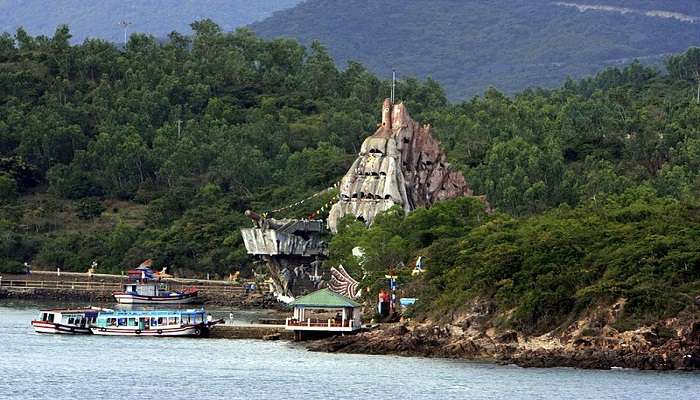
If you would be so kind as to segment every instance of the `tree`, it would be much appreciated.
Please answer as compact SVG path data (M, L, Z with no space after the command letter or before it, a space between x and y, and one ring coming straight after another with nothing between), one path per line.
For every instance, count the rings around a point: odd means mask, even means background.
M322 97L331 97L335 96L338 90L338 72L333 61L329 55L326 48L319 41L315 41L310 45L311 53L306 60L307 82L308 82L311 96L319 98Z
M80 170L74 165L67 166L67 165L60 164L53 167L47 172L47 176L49 183L49 191L58 196L70 199L79 199L87 197L98 196L103 193L101 188L90 175Z
M0 173L0 199L4 201L8 201L12 200L16 198L18 194L18 190L17 185L14 179L9 175L5 173Z
M77 206L77 214L78 218L85 220L91 220L100 216L107 208L98 200L93 198L81 199L83 200L78 201Z

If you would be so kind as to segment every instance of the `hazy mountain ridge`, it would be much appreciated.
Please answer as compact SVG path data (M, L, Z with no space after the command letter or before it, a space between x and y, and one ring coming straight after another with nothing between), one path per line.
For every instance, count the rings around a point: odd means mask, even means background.
M272 17L252 25L255 31L265 37L287 36L296 38L307 44L314 40L324 43L340 64L356 59L381 76L388 76L394 67L403 76L413 75L422 78L431 76L443 84L451 98L458 99L481 93L490 86L511 93L533 86L554 87L570 76L575 78L594 74L607 66L639 58L648 63L658 63L667 56L700 44L700 23L693 22L695 17L700 15L700 5L689 5L679 1L602 1L496 0L485 2L465 2L450 0L420 0L391 4L361 0L334 1L308 0L291 9L276 13Z
M291 7L297 4L302 0L258 0L254 1L238 0L154 0L150 1L128 0L119 1L113 0L88 1L76 0L53 0L49 2L38 0L0 0L0 32L14 32L20 25L33 35L52 35L59 24L66 24L70 26L74 42L80 42L87 37L95 37L118 42L123 41L123 29L117 24L124 19L132 23L127 32L146 32L162 38L172 31L189 32L189 24L197 19L210 18L228 30L266 18L275 11Z

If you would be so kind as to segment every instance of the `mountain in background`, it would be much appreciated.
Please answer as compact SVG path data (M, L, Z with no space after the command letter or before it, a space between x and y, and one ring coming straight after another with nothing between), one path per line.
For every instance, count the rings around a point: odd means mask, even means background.
M152 34L157 37L164 37L171 31L190 32L189 24L196 20L207 18L214 20L225 30L230 30L268 17L275 11L291 7L297 4L302 0L151 0L147 1L131 0L103 0L95 1L73 0L0 0L0 32L13 32L22 25L31 35L53 35L58 25L69 24L74 42L82 42L86 37L100 38L117 42L123 41L123 28L119 25L119 21L131 21L128 32L142 32Z
M491 85L509 94L528 87L555 87L568 77L577 78L594 74L608 66L624 65L636 58L645 63L657 64L670 55L700 44L700 2L671 0L571 0L567 2L543 0L500 0L478 1L446 0L417 0L394 2L382 2L371 0L307 0L290 9L278 12L271 17L252 26L257 33L268 38L282 36L296 38L306 44L316 39L326 45L332 55L341 65L350 60L357 60L382 77L389 77L393 67L402 76L431 77L440 82L452 99L460 99L481 93Z

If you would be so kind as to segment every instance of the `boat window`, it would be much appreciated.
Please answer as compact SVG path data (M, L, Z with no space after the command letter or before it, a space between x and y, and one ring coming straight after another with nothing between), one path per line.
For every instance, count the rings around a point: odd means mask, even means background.
M41 320L43 321L47 321L47 313L42 313L42 317Z
M164 320L163 317L159 317L158 319L158 323L159 325L163 325L164 324Z
M151 318L150 325L153 326L158 325L157 319L155 318Z
M176 322L176 318L174 317L169 317L168 320L168 324L170 325L174 325L178 322Z
M69 317L68 320L68 324L70 325L74 324L75 321L73 317Z
M179 317L175 317L174 320L174 324L176 324L176 326L179 322L180 317L179 319Z
M134 318L129 318L128 321L128 325L132 326L136 326L136 319Z
M127 322L127 319L125 318L119 318L118 321L118 326L125 326Z
M190 322L190 315L183 315L182 318L182 323L185 324L189 324Z

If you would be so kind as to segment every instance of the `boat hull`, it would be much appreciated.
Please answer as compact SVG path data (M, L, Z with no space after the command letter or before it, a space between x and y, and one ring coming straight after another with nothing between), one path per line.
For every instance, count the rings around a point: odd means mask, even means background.
M187 325L185 326L157 329L144 329L144 330L128 328L102 327L91 327L90 329L94 335L109 336L138 336L147 337L151 336L158 337L172 337L191 336L193 337L206 336L209 331L208 327L203 325Z
M31 323L34 328L35 332L39 333L54 334L67 334L71 335L84 334L91 334L90 328L86 327L79 327L50 322L46 321L41 321L35 320L31 322Z
M123 292L114 292L113 295L116 301L121 304L186 304L193 303L197 298L197 292L191 292L183 293L173 296L147 296Z

